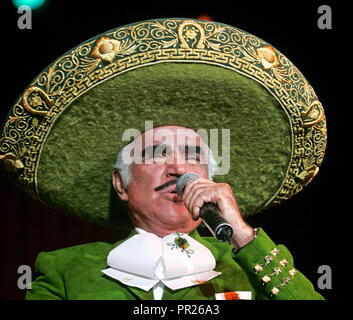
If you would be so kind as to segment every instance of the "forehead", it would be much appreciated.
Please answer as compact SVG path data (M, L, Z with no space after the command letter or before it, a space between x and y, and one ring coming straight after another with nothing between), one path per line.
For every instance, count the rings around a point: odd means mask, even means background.
M163 143L169 145L167 144L180 145L193 145L200 146L205 145L205 143L200 136L200 135L193 130L192 129L179 126L165 126L163 127L159 127L148 130L141 134L140 138L138 140L142 139L143 145L148 146L155 144Z

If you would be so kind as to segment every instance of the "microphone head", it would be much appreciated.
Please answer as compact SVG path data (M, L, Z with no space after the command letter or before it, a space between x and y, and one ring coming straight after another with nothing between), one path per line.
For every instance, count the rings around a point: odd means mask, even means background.
M187 173L183 175L177 180L176 187L176 192L179 197L182 198L184 193L185 185L190 182L198 178L199 177L197 174L191 173Z

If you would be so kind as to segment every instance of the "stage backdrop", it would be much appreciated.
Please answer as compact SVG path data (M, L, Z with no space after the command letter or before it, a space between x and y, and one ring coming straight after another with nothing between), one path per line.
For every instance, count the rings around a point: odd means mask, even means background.
M286 55L303 73L315 90L325 109L328 129L328 143L326 155L318 175L302 192L283 204L248 220L253 227L262 227L275 242L285 244L294 256L295 266L311 280L316 289L328 299L334 299L343 294L344 277L343 267L348 263L344 254L350 228L345 219L351 212L346 207L351 197L347 197L348 186L344 181L351 181L350 156L344 150L351 149L347 141L348 133L340 131L349 130L351 102L344 90L344 76L349 73L350 53L348 37L338 37L347 33L346 20L338 15L346 9L330 0L324 2L332 8L332 29L322 31L318 26L318 9L323 3L315 1L299 1L284 3L280 1L248 3L238 1L203 4L177 2L162 6L150 2L133 6L130 1L124 5L122 1L105 1L100 4L83 1L51 1L45 6L33 12L31 29L19 29L18 22L20 15L10 1L1 1L1 20L6 24L2 29L2 86L0 116L1 123L10 108L25 87L51 62L68 50L93 36L119 26L147 19L170 17L185 17L196 18L202 14L208 14L213 20L238 27L264 39ZM0 174L0 210L1 216L0 239L0 299L23 299L25 292L17 286L18 268L23 265L34 266L34 260L40 251L47 251L94 241L105 241L114 242L125 236L113 230L68 217L31 199L9 182L7 178ZM321 265L329 265L332 270L332 289L319 289L317 283L320 276L318 270Z

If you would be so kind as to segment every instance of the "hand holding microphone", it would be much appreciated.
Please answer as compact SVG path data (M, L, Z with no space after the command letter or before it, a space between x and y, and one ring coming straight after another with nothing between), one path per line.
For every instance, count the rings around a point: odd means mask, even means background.
M230 241L233 231L232 227L221 217L219 211L218 206L211 202L203 203L200 209L199 215L209 230L218 240L223 241ZM178 180L176 184L176 191L179 197L183 199L185 189L187 184L199 178L196 174L188 173L181 176ZM192 194L184 200L185 202L189 202L188 200L192 198ZM191 215L195 213L191 211ZM195 219L194 215L193 216L194 220Z
M253 229L245 223L239 211L233 192L228 184L220 183L216 183L207 179L198 177L195 173L188 173L181 176L178 180L176 186L176 191L179 197L183 199L185 205L195 220L200 217L213 235L220 241L228 241L237 247L241 247L253 239Z

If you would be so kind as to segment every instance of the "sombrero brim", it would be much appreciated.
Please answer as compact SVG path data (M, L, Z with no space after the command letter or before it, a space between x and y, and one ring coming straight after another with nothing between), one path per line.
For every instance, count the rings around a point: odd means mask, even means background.
M123 131L133 128L143 132L147 121L153 121L153 126L176 125L206 130L210 135L211 129L218 129L218 142L222 143L222 129L230 129L230 162L229 173L214 177L216 181L226 181L232 186L242 213L246 216L258 212L271 205L279 203L301 190L316 174L323 157L326 143L326 127L323 109L313 90L298 70L279 52L260 39L232 27L214 22L206 22L187 19L163 19L156 21L146 21L119 28L96 37L70 51L42 72L25 91L11 111L3 128L0 149L4 166L24 189L51 206L88 220L104 223L122 225L129 221L111 186L111 173L118 152L127 142L122 139ZM219 148L215 153L228 152Z

